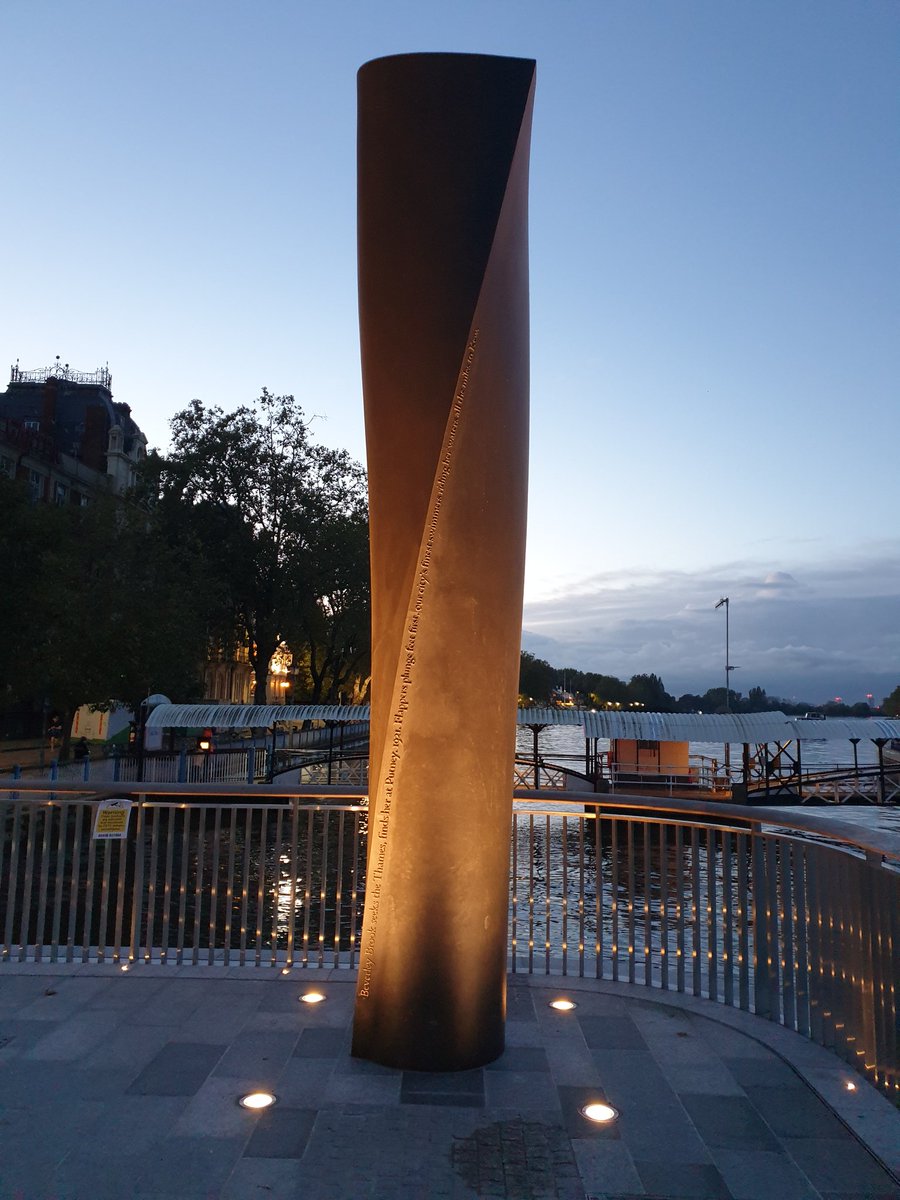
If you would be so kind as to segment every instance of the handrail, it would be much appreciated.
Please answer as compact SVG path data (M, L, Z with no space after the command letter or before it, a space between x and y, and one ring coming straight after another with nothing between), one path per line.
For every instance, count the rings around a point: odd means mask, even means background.
M600 797L576 791L515 788L512 793L514 800L538 801L548 805L573 804L605 810L626 810L625 815L641 819L635 808L640 807L647 815L662 814L671 819L673 814L704 819L722 817L731 828L737 826L760 828L770 826L803 833L812 833L835 841L839 840L860 851L900 862L900 835L886 830L864 828L838 819L823 821L812 811L738 805L670 796L604 794ZM266 782L250 786L243 784L134 783L105 786L99 789L74 781L48 783L18 780L0 783L0 795L11 792L43 795L87 795L96 799L118 796L196 796L262 799L307 800L367 799L368 789L361 786L295 785L291 789Z
M900 835L889 831L864 828L838 819L823 821L813 812L804 810L786 812L783 808L750 807L713 801L703 801L679 797L638 796L609 794L593 798L577 792L566 793L555 790L552 801L596 806L601 809L623 809L640 819L640 814L633 813L636 803L649 813L680 814L702 818L717 817L729 818L729 822L758 828L774 826L799 832L814 833L832 840L840 840L866 853L874 853L900 862ZM516 789L516 799L547 800L547 793L536 790Z
M900 1092L895 946L900 944L900 837L800 814L674 797L600 796L518 788L511 813L508 968L513 972L591 976L692 994L775 1021L830 1048L888 1093ZM352 967L357 964L365 894L368 815L364 788L140 783L97 790L84 783L16 782L0 784L0 974L3 962L238 964L269 968L304 966ZM95 840L92 819L102 795L132 796L137 801L122 840ZM453 803L440 807L445 822L456 818ZM829 842L797 836L811 831Z

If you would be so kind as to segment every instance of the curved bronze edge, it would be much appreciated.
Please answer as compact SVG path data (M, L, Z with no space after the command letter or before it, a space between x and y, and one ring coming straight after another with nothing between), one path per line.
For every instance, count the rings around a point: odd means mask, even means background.
M370 759L369 857L352 1053L403 1069L460 1070L496 1059L504 1046L508 861L526 521L528 365L527 182L535 64L529 60L442 54L397 56L367 64L359 73L359 233L360 319L370 492L373 624L373 692ZM452 805L453 822L435 819L441 803ZM492 697L487 709L472 702L481 688Z

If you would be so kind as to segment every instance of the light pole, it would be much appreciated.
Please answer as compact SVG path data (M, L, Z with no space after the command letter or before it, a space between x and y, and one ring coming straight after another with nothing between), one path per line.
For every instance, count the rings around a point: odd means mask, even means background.
M729 614L730 600L727 596L720 599L715 608L725 607L725 622L726 626L725 645L725 713L730 715L730 672L736 668L730 666L729 627ZM727 740L724 745L725 768L726 774L730 774L730 744Z
M720 598L714 609L718 609L724 605L725 609L726 630L725 639L725 709L726 713L730 713L730 677L729 673L733 669L730 665L729 660L729 597Z

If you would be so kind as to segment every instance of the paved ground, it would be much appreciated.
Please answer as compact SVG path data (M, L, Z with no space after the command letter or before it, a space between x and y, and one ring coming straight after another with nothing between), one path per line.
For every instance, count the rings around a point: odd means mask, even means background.
M352 1059L348 1052L354 983L347 973L295 971L288 979L238 969L137 967L124 974L110 967L72 968L5 964L0 967L0 1197L4 1200L173 1200L446 1200L488 1196L527 1200L652 1197L733 1197L737 1200L900 1197L899 1186L846 1124L862 1131L884 1160L900 1168L900 1113L862 1080L854 1093L845 1088L854 1078L830 1053L759 1020L680 998L670 1008L637 989L575 980L551 989L544 980L511 979L507 1051L484 1070L442 1075L394 1071ZM606 1096L621 1112L616 1126L593 1128L578 1112L587 1100ZM278 1104L266 1114L249 1114L235 1102L241 1094L264 1085L278 1094ZM555 1014L547 1001L567 993L579 1004L570 1014ZM300 1003L297 996L316 985L328 998L316 1008Z

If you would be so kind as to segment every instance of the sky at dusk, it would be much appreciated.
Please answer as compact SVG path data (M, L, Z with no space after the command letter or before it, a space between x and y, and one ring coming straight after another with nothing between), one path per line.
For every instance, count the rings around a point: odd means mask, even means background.
M2 147L0 357L31 370L60 359L83 371L109 364L116 400L127 402L152 444L165 448L170 417L196 397L229 410L268 390L297 395L321 440L365 460L356 302L355 193L356 69L381 54L431 50L509 54L537 59L530 218L532 391L529 539L523 645L553 663L625 676L655 670L674 694L722 685L724 660L723 595L730 596L733 687L811 700L881 698L900 683L900 311L899 5L893 0L743 0L624 0L300 2L235 0L5 0L0 9Z

